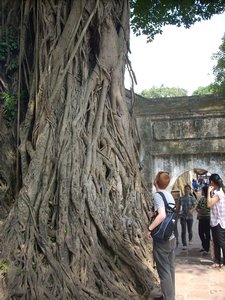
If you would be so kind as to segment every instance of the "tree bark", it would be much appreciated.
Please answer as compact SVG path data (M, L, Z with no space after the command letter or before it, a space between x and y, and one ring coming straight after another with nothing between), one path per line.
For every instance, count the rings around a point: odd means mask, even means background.
M9 299L138 299L150 294L151 290L157 283L157 277L152 266L152 256L151 242L145 239L150 199L140 172L138 154L135 142L137 138L135 124L127 108L125 98L124 77L129 41L129 0L113 1L99 0L43 1L21 1L22 19L20 30L20 52L22 80L22 88L28 89L29 97L25 118L21 120L19 136L20 140L21 186L17 200L6 222L2 236L10 265L8 276Z

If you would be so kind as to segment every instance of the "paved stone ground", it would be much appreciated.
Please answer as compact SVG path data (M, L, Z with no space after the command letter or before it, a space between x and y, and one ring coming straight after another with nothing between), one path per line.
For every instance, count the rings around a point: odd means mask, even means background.
M189 245L187 250L182 250L182 244L180 240L180 234L179 235L179 244L176 250L176 300L225 300L225 267L219 269L215 269L211 268L212 260L211 255L206 256L202 256L201 252L198 251L201 249L201 243L198 234L198 222L195 214L194 218L193 231L194 235L193 239L193 243ZM180 233L180 228L181 226L178 220L178 232Z

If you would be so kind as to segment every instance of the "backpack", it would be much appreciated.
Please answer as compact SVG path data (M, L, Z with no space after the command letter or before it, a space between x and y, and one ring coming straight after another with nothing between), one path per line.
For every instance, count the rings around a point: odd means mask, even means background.
M166 217L157 227L152 230L151 235L154 240L161 241L169 240L169 239L173 233L174 233L177 221L177 214L176 207L174 203L168 203L164 194L165 193L159 192L158 192L161 196L164 202L166 213Z

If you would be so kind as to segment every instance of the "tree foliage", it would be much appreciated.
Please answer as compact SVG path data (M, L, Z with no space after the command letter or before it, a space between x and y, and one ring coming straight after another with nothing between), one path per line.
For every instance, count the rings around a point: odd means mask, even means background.
M215 81L213 85L215 92L225 94L225 33L222 39L222 43L219 48L219 51L213 55L213 59L216 60L216 64L213 69L213 73L215 77Z
M210 1L212 0L198 0L176 1L160 0L162 1L154 0L149 1L143 0L136 0L130 1L131 11L131 27L136 35L140 35L143 34L148 36L148 42L154 39L155 34L162 33L162 29L164 25L171 25L182 26L182 25L186 28L188 28L196 22L203 20L207 20L211 18L214 14L218 14L223 12L225 8L224 0Z
M200 87L192 93L194 94L192 95L197 95L216 94L225 94L225 34L222 39L222 43L219 47L219 51L217 53L213 54L212 59L216 61L216 65L213 68L213 73L215 77L215 78L214 82L209 85L205 87Z
M205 87L199 87L191 94L194 95L203 95L214 94L215 92L214 86L215 85L211 84Z
M4 69L6 75L10 75L18 66L17 56L18 52L18 33L16 29L12 26L8 26L10 27L4 29L1 34L0 47L0 63L1 69Z
M5 93L7 92L4 92L0 93L0 98L4 99L3 100L3 116L6 121L6 124L10 126L15 119L15 117L17 109L17 100L16 95Z
M159 87L153 86L152 88L143 90L140 94L141 95L144 97L149 98L157 98L172 97L187 96L187 90L186 90L182 88L175 87L169 88L171 87L166 87L162 85L162 86L158 88Z

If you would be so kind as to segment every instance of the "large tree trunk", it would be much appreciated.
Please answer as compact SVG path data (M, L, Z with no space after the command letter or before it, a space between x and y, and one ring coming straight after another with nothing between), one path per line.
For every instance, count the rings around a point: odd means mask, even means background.
M28 90L29 99L25 118L20 121L20 146L21 186L16 203L8 218L3 231L3 242L6 247L10 264L8 275L9 299L139 299L141 295L148 294L157 281L152 265L151 244L145 237L146 233L147 215L150 200L139 171L138 152L134 142L137 136L134 123L128 111L125 100L124 74L129 42L129 0L116 1L100 0L40 1L13 1L6 9L12 8L14 2L19 2L22 12L20 34L21 85ZM20 14L18 7L13 12Z

